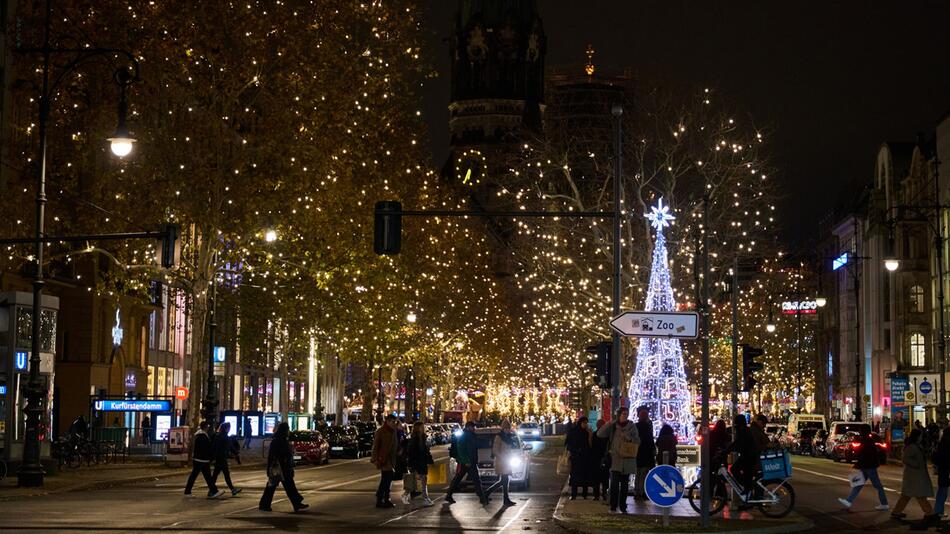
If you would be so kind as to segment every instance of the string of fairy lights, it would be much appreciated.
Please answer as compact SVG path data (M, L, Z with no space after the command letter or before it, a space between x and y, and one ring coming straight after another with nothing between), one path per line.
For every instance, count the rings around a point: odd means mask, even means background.
M129 126L138 139L133 155L121 160L109 157L99 134L115 124L110 81L96 74L96 65L82 66L51 100L49 226L50 234L126 231L175 222L182 226L182 264L175 271L156 268L153 242L49 246L49 273L87 283L89 292L113 300L149 300L155 279L184 296L193 348L200 346L211 282L217 284L222 315L238 318L241 327L220 331L226 341L239 342L246 363L304 369L311 338L348 361L367 366L411 367L445 389L479 387L491 392L489 402L504 405L499 396L535 399L505 410L564 409L547 396L562 396L568 387L587 383L584 347L605 333L610 313L610 223L601 219L513 219L510 249L514 267L510 280L499 279L494 267L499 247L480 222L463 218L431 218L404 222L403 254L383 257L371 254L372 206L379 199L396 199L417 209L470 210L470 191L497 182L496 201L522 209L609 210L611 200L598 192L610 180L610 153L573 154L547 141L527 140L503 158L471 148L452 163L456 180L446 182L425 164L418 91L429 70L422 56L421 15L411 4L376 1L337 3L221 3L184 11L169 3L104 0L73 2L54 23L54 34L83 46L103 45L88 36L109 38L108 45L133 50L142 67L142 80L129 88ZM762 320L768 293L789 290L794 279L775 275L782 264L772 240L776 224L764 133L728 117L707 89L679 107L653 106L654 118L628 130L630 170L624 185L624 308L638 308L646 299L654 239L641 214L662 195L679 214L668 235L670 274L677 283L673 295L681 310L695 307L695 237L709 234L714 285L723 279L734 251L772 257L762 276L774 281L742 291L743 321ZM3 196L5 235L27 235L31 228L36 127L26 113L14 118L11 154L24 163ZM15 86L15 109L35 110L35 71L27 58L17 58L14 71L28 83ZM7 246L0 261L4 271L25 271L31 258L29 246ZM788 372L778 365L763 386L778 392ZM43 17L41 6L30 5L19 12L26 24ZM712 217L707 228L700 217L699 201L708 192ZM714 332L726 332L723 307L713 305ZM696 350L683 347L688 369L695 363ZM782 333L772 341L777 351L788 338ZM489 180L484 175L499 166L505 171Z

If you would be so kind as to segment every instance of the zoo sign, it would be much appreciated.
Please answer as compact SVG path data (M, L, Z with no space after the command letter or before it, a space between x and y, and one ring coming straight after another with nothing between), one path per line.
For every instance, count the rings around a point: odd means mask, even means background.
M630 337L688 338L693 339L698 338L698 314L694 312L665 312L643 311L627 311L614 318L610 323L611 328L622 335Z

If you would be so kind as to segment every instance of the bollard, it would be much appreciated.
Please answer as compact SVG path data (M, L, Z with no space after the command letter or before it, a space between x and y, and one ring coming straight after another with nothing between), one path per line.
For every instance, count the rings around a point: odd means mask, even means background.
M670 524L670 507L662 507L662 524L664 528L668 528ZM669 451L663 451L662 456L662 463L665 465L669 465Z

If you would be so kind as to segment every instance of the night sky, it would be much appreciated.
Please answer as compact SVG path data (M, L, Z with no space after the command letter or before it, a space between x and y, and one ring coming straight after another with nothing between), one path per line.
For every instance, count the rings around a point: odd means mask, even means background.
M917 131L931 132L939 119L950 111L950 1L925 0L885 1L704 1L672 0L605 1L543 0L540 7L548 41L547 67L583 64L588 42L596 48L595 65L632 69L646 83L677 84L686 89L712 87L737 110L748 114L758 125L772 132L770 145L783 195L779 206L784 235L793 248L800 248L817 237L817 220L863 184L871 182L877 148L884 141L914 141ZM430 129L434 165L441 167L448 153L447 112L449 93L449 61L448 42L458 0L429 0L427 18L431 59L440 76L425 84L423 107Z

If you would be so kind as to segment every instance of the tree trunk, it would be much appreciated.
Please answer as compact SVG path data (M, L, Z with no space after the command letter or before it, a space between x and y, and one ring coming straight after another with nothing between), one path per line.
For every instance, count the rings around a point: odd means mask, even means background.
M212 263L212 251L210 245L198 237L196 247L198 255L192 295L191 325L192 343L190 348L192 357L190 390L188 405L188 420L191 427L196 428L201 418L201 402L206 393L207 371L208 360L211 356L207 347L207 329L208 307L209 302L208 293L214 267Z
M370 361L367 365L363 387L364 394L362 395L363 403L361 415L360 419L364 421L369 421L373 420L373 416L377 402L378 388L374 381L376 375L374 372L372 363Z

